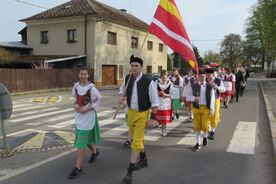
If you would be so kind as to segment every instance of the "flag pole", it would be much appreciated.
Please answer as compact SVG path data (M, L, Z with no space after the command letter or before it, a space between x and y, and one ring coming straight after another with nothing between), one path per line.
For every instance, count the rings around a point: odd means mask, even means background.
M146 40L148 36L149 32L147 30L147 32L140 48L138 51L138 55L141 56L141 52L144 46ZM130 82L131 76L132 78L132 73L131 73L129 78L128 79L128 80L122 95L124 97L128 88ZM116 111L114 115L113 119L115 119L117 115L120 108L120 102L119 102L117 107L116 110Z

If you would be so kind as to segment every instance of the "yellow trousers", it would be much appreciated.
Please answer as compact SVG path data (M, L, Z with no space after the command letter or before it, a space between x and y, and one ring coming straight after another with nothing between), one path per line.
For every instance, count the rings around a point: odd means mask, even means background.
M149 117L149 115L150 111L139 112L139 111L131 109L129 109L128 112L128 124L130 132L132 136L132 140L131 147L133 151L140 152L144 150L144 140L145 140L144 136L146 127Z
M209 121L210 111L208 107L204 105L200 105L200 108L198 109L193 107L192 109L194 117L194 131L197 132L201 131L206 132L210 131L209 130Z
M216 100L215 105L215 109L214 116L210 117L209 120L211 127L212 128L216 128L219 123L220 119L220 98L219 98L217 99Z

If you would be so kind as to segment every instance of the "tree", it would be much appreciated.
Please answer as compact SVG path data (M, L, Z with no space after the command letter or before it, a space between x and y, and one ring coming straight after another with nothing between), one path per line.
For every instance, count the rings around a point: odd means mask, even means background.
M208 62L211 63L211 62L219 64L219 65L222 64L222 61L220 57L219 53L213 52L215 51L210 50L210 51L205 52L203 59L204 63Z
M187 72L191 67L179 53L175 52L173 54L173 66L174 68L178 68L179 69L179 73L183 75L185 75L189 72Z
M201 67L203 66L203 60L201 56L200 55L198 48L195 46L193 46L193 50L198 63L198 66Z
M3 48L0 48L0 64L6 64L14 60L15 56L14 54L10 52Z
M171 59L169 55L167 55L167 71L172 71L172 63Z

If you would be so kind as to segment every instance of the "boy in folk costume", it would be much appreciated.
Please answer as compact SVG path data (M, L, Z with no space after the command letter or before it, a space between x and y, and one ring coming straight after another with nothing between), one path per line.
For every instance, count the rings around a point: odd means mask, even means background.
M194 72L191 68L188 72L188 77L187 75L184 81L183 94L184 99L185 97L186 109L187 113L190 117L189 116L188 122L192 122L193 121L192 106L193 96L191 88L191 86L195 83L196 79L194 76Z
M220 94L224 92L225 92L225 88L223 83L221 79L217 77L214 77L214 70L211 68L207 68L209 69L206 69L207 82L212 85L213 89L215 92L215 107L214 116L210 117L209 122L210 120L210 126L211 130L209 133L209 139L214 140L215 136L215 130L220 120Z
M91 152L91 157L89 161L91 163L95 160L99 153L94 144L99 144L100 140L100 135L97 114L97 110L99 107L101 96L99 92L96 88L94 84L90 83L88 80L89 75L88 74L88 69L82 68L80 71L79 76L80 82L75 83L73 88L72 93L75 98L75 106L74 104L75 116L76 129L75 131L76 137L74 145L75 148L78 148L77 153L77 159L75 167L69 175L69 179L73 179L82 172L82 164L84 156L85 148L88 147Z
M172 95L173 109L174 114L178 120L179 116L179 111L181 108L181 100L183 85L183 78L181 77L177 68L174 68L172 72L172 76L171 79L173 83L175 90L175 92L173 96Z
M133 171L143 168L148 166L148 164L144 147L144 135L147 123L152 124L155 119L157 108L159 106L159 102L156 84L150 79L142 73L143 60L139 57L135 57L132 55L130 59L131 71L132 69L132 75L127 75L124 79L121 89L119 99L119 103L124 103L125 96L123 96L123 92L127 86L126 93L126 98L128 109L128 121L129 129L132 135L132 139L131 148L132 149L129 167L128 166L127 173L122 182L123 183L128 184L132 183L132 179ZM128 86L127 85L128 79L130 79ZM151 108L151 113L149 112Z
M166 70L162 70L160 76L160 77L156 82L158 91L159 99L159 106L157 110L156 117L157 122L162 125L162 136L167 136L166 127L166 125L172 121L172 102L171 97L174 93L174 88L172 83L168 78L168 73Z
M214 112L215 104L215 96L214 91L212 87L209 83L206 82L206 75L204 70L200 70L198 82L194 83L194 85L192 85L192 92L194 97L192 110L194 115L194 130L196 134L196 138L197 142L193 149L195 152L199 151L201 147L201 130L204 134L203 143L203 146L207 146L208 142L209 120L210 116L213 116Z

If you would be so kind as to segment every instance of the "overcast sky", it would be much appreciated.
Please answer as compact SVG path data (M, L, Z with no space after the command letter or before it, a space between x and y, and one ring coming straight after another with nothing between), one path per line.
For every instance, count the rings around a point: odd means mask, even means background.
M258 0L175 0L181 14L189 36L193 44L197 46L202 56L203 56L206 51L210 50L219 51L219 44L226 34L233 33L243 35L245 22L249 14L250 7L255 4ZM0 34L0 42L13 41L19 41L21 37L17 34L25 25L24 23L17 21L19 20L33 15L40 12L44 11L44 9L17 2L17 0L0 0L0 21L1 25ZM155 11L160 0L97 0L119 9L123 8L130 12L142 20L150 24ZM42 6L42 7L51 8L68 1L69 0L21 0L23 1Z

